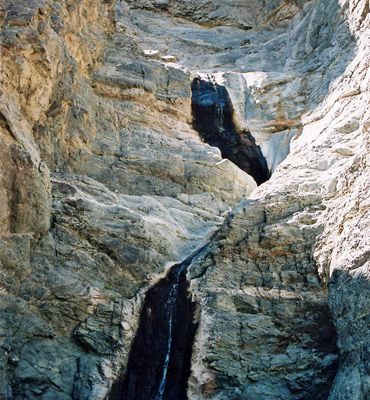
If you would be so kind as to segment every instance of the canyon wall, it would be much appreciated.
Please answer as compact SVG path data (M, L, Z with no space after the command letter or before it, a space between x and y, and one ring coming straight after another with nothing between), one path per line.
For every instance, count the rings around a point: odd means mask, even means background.
M168 273L170 267L194 254L187 272L196 328L187 393L188 399L366 399L370 396L368 351L370 288L368 278L370 237L368 223L370 96L370 17L368 0L186 1L41 0L15 1L0 1L0 286L0 398L5 399L108 399L113 386L124 377L146 292ZM199 81L217 95L201 97L204 114L211 109L217 113L223 142L241 143L243 157L250 157L250 144L256 146L273 176L259 187L250 175L221 155L221 150L206 143L193 116L191 85ZM223 130L225 103L218 95L220 91L231 105L232 136ZM210 242L199 254L193 252Z

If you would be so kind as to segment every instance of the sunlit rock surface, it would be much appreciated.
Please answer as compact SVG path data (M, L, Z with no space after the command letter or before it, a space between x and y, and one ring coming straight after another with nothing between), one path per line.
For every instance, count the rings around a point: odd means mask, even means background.
M0 87L0 398L5 399L107 399L113 384L124 374L146 292L175 264L206 243L214 232L219 232L189 268L190 288L199 313L188 390L188 399L369 399L369 312L369 240L368 225L370 96L369 5L367 0L257 1L98 1L4 0L0 5L1 42ZM239 131L250 131L274 175L257 190L255 180L221 155L220 150L203 142L194 127L191 103L191 82L199 78L226 88L233 107L233 122Z

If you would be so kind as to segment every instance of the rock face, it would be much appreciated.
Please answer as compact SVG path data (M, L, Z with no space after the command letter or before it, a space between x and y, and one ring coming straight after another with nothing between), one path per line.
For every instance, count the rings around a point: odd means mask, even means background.
M183 290L192 311L196 302L196 331L186 392L189 399L369 399L369 242L368 223L370 96L369 4L367 0L257 1L195 1L31 0L26 2L5 0L0 5L0 283L0 398L11 399L107 399L125 375L146 293L163 279L170 279L169 269L211 240L210 244L193 258ZM191 82L207 82L228 95L234 149L206 144L194 128L199 122L195 97L191 93ZM255 180L233 163L232 154L246 154L249 165L257 158L263 171L265 159L272 178L257 188ZM219 120L207 135L224 130L221 114ZM261 183L259 166L247 170ZM249 143L260 152L251 155Z

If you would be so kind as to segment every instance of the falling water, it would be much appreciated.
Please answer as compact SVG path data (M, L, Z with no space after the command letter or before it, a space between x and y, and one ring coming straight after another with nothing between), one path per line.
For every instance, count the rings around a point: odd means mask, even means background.
M168 369L169 364L172 345L172 330L173 324L172 326L174 307L175 303L177 299L178 289L178 283L179 275L178 275L177 283L173 284L171 289L169 298L167 304L169 308L169 318L168 327L169 325L168 332L168 338L167 351L163 368L163 373L159 388L158 393L155 398L155 400L161 400L165 389Z
M167 352L163 368L163 375L160 384L157 396L156 396L155 400L162 400L162 398L166 385L166 381L169 362L172 344L172 328L173 312L173 308L172 308L170 317L169 322L169 334L168 341Z
M186 400L187 382L190 374L191 360L191 351L197 325L194 321L194 313L197 306L192 300L188 290L189 284L186 278L187 271L193 260L208 244L207 243L181 263L173 266L167 276L161 280L147 292L140 320L139 328L131 349L127 369L125 375L114 387L109 400Z
M173 266L167 275L147 292L140 318L139 327L131 348L127 367L124 376L115 384L109 400L187 400L187 383L190 373L192 347L197 325L194 319L196 305L191 298L187 276L187 271L193 260L209 243L207 243L180 263ZM247 132L237 133L232 117L232 107L226 89L211 81L195 79L192 86L193 111L196 124L201 135L209 144L220 147L223 156L240 163L238 165L251 173L259 184L268 178L267 166L259 147L255 145L253 138Z

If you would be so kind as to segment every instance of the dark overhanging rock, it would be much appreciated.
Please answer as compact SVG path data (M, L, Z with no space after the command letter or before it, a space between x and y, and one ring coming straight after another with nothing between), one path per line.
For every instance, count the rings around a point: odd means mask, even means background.
M260 148L249 131L239 131L236 126L233 119L233 107L228 93L226 88L212 81L211 78L207 81L197 77L193 80L191 87L192 91L192 101L193 123L195 129L200 135L205 142L220 149L223 158L227 158L243 170L253 177L258 185L262 184L270 178L270 173L265 159Z

